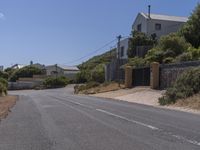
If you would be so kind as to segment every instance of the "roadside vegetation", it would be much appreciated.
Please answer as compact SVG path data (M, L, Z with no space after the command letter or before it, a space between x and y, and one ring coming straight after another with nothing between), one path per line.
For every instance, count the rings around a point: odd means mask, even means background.
M24 67L20 69L9 70L8 72L10 73L9 81L15 82L20 78L32 78L34 74L35 75L41 75L45 74L45 71L35 67L31 66L27 66L25 67Z
M7 82L8 77L7 73L0 71L0 96L4 96L7 95L8 81Z
M106 82L99 84L101 83L95 82L88 82L90 83L80 85L76 85L74 88L74 93L77 94L91 94L102 93L112 91L118 90L122 88L124 88L124 86L122 85L119 87L118 83L114 82Z
M147 60L159 60L159 62L164 62L166 63L187 61L200 60L200 27L199 29L200 24L199 19L200 21L200 4L198 4L196 8L193 12L188 21L182 28L179 32L173 35L174 38L166 38L172 42L166 42L166 46L172 45L172 47L176 48L168 54L171 54L166 57L165 57L161 51L160 51L158 47L162 47L160 46L156 47L150 51L147 55L149 59ZM172 86L172 87L168 88L165 94L162 98L159 99L159 102L161 105L176 104L188 106L194 108L194 106L194 103L197 107L196 108L200 109L199 104L200 106L200 95L199 97L200 89L200 68L198 67L189 70L180 75ZM162 48L166 52L173 49L166 48ZM163 38L161 38L161 43L163 43ZM160 56L158 57L153 57L155 56ZM158 58L163 58L161 59Z
M92 58L78 66L79 70L80 68L80 73L78 73L76 77L76 81L75 82L80 84L81 83L94 82L103 83L105 80L104 69L104 65L110 63L113 58L115 57L116 53L116 49L114 49L110 51L98 56L96 56Z
M44 80L43 83L44 88L60 88L64 87L69 84L69 79L63 76L59 77L49 77Z
M184 73L180 75L172 86L173 87L168 88L164 96L159 99L159 101L160 105L164 105L173 104L179 101L186 99L195 95L199 95L200 93L200 68L194 68L189 70L184 72ZM196 96L199 98L200 100L200 97Z

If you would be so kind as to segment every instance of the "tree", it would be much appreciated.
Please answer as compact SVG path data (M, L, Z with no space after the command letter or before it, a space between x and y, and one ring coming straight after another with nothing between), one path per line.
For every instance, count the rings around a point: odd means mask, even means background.
M135 57L136 51L136 47L139 46L150 46L154 44L155 42L155 40L154 40L149 37L144 33L136 31L133 31L132 34L132 39L131 37L128 51L128 55L130 59L131 58Z
M192 44L195 48L198 48L200 45L200 4L197 5L197 6L190 17L189 18L188 22L183 26L180 32L185 38L188 42Z

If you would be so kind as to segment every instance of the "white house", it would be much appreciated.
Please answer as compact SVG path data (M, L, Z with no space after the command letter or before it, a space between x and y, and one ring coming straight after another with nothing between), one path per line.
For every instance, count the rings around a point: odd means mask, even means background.
M28 65L18 64L16 64L10 67L13 69L20 69Z
M127 54L129 46L129 38L127 38L120 41L120 50L118 50L117 57L118 55L120 59L128 59L128 55Z
M170 33L177 32L180 28L182 26L187 22L188 18L186 17L173 16L156 14L150 14L150 12L148 13L138 13L138 14L132 26L132 30L142 32L154 38L159 39L161 36L166 35ZM120 43L119 58L122 59L127 59L128 57L127 53L129 45L129 38L122 40ZM140 52L138 52L139 55L137 56L140 56ZM143 55L145 54L141 54L141 56ZM140 49L139 47L138 51ZM144 51L147 52L147 50Z
M171 16L167 15L153 14L139 13L136 18L133 24L132 29L136 31L142 32L150 36L152 36L156 38L160 38L161 36L166 35L170 33L176 32L181 28L179 27L183 26L185 22L186 23L188 19L187 17Z
M55 75L61 76L65 76L69 78L74 78L75 76L79 71L79 69L75 66L69 66L56 64L54 65L47 66L45 67L46 71L46 75L49 76L57 76Z

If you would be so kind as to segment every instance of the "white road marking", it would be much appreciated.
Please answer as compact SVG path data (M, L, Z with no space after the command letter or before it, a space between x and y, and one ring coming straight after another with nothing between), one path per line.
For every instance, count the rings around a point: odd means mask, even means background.
M119 118L126 121L136 124L149 128L153 130L158 130L160 129L151 125L146 124L138 121L132 120L122 116L114 114L110 112L100 109L95 109L98 111L104 113L108 115L113 116L117 118Z
M115 114L112 113L105 110L99 109L95 109L98 111L104 113L108 115L113 116L117 118L119 118L123 120L125 120L129 122L143 126L149 128L153 130L158 130L175 138L179 140L185 141L191 144L195 145L200 146L200 142L193 140L188 139L182 136L173 134L169 132L165 132L165 131L154 126L143 123L138 121L132 120L122 116Z
M193 140L191 140L179 135L176 135L170 132L167 132L154 126L140 122L135 120L129 119L125 117L118 115L102 109L95 109L97 111L111 116L122 119L123 120L136 124L150 129L155 131L156 130L162 132L179 140L184 141L197 146L200 146L200 142ZM67 99L67 101L80 106L87 108L94 109L94 108L90 106L77 102L69 101ZM56 100L57 101L60 103L69 107L69 105L67 105L64 103L60 101ZM75 108L71 106L74 110Z
M190 140L178 135L171 135L174 137L180 140L185 141L191 144L195 145L200 146L200 142L198 142L194 140Z

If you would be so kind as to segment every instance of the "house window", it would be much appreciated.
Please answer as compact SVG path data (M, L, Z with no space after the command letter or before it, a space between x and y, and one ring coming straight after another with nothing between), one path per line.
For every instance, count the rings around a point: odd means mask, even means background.
M121 54L121 57L125 56L124 55L124 47L121 47L121 52L120 50Z
M137 25L137 31L141 32L142 26L142 24L138 24L140 25Z
M155 24L155 30L161 30L161 24L157 24L159 23Z

